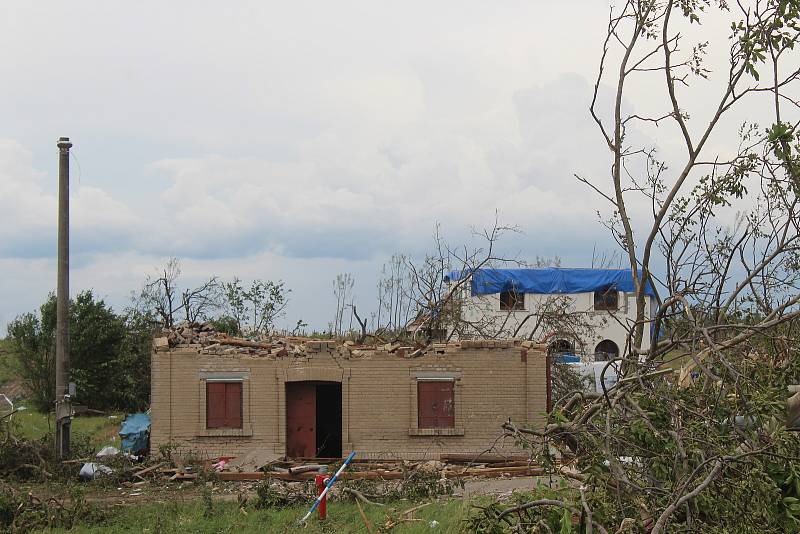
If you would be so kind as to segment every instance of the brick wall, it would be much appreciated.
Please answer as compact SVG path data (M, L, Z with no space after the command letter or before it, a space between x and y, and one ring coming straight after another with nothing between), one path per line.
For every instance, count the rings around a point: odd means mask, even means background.
M151 448L156 452L161 445L171 443L210 456L227 455L246 456L257 451L280 456L285 455L285 383L305 380L342 382L342 447L344 453L357 449L360 457L437 458L441 453L479 452L489 447L501 433L500 425L507 419L536 426L542 426L546 402L546 361L542 347L534 346L525 348L512 341L463 341L459 344L437 345L423 356L411 358L381 350L354 350L328 342L308 342L303 356L254 356L238 353L209 355L199 347L186 347L153 353L152 360ZM455 384L455 429L417 429L417 378L450 378ZM235 378L243 381L243 429L205 430L205 380ZM498 448L516 453L512 440L498 442Z

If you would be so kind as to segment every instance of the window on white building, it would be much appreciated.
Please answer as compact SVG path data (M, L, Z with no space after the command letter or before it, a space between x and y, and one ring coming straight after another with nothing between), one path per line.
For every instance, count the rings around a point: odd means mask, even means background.
M594 310L600 310L615 311L619 309L619 293L613 288L608 288L610 289L595 291L594 294Z
M508 291L502 291L500 294L500 311L506 311L523 310L525 309L524 302L524 293L519 293L513 290Z

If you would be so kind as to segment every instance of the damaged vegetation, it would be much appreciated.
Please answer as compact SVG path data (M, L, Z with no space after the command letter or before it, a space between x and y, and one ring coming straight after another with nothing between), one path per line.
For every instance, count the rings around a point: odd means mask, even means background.
M798 322L800 318L800 221L799 217L800 147L795 117L798 110L796 87L800 73L790 58L800 35L800 3L793 1L739 2L624 2L611 9L590 111L611 157L609 183L577 178L598 193L609 210L601 220L619 244L634 275L636 320L631 324L625 350L606 366L619 365L618 383L599 392L562 391L542 429L508 421L502 429L525 445L550 475L569 482L569 491L508 506L489 506L472 523L480 532L645 532L752 533L800 531L800 505L797 476L800 459L796 399L787 407L787 399L800 379ZM727 64L708 70L704 63L708 42L688 43L690 27L713 19L729 22L728 41L712 43L724 51ZM642 103L632 85L650 77L669 96L651 116L631 113ZM679 155L662 156L632 131L654 127L672 134L684 145ZM689 95L698 81L716 86L717 100L699 122L689 114ZM706 141L722 133L724 120L734 109L747 112L747 121L740 126L737 139L715 154ZM655 290L657 305L649 315L644 304L648 287ZM602 94L608 84L618 91L613 102ZM745 95L757 104L745 110L740 105ZM646 204L648 214L637 213Z
M615 385L600 379L595 392L565 366L552 365L553 398L541 425L531 423L531 395L502 409L521 407L518 420L499 413L498 442L484 444L491 455L501 441L521 447L529 456L495 462L477 456L439 465L370 460L347 471L330 497L341 512L329 523L310 523L309 531L332 531L357 524L371 534L415 526L432 531L447 518L449 529L485 533L751 533L800 531L800 449L798 397L787 406L788 393L800 391L800 218L800 144L794 115L800 108L794 89L800 75L794 64L785 65L800 37L800 1L735 2L694 1L624 1L610 12L590 109L603 145L610 152L610 184L576 177L597 192L606 207L600 218L618 244L636 287L624 299L634 312L625 343L604 367L618 369ZM384 361L442 355L453 347L502 349L528 379L528 351L553 331L582 331L563 296L550 308L533 310L525 320L537 325L527 340L504 340L510 315L472 322L462 320L458 300L468 276L450 285L446 273L459 268L465 273L498 264L521 265L495 249L498 236L512 229L497 224L481 235L486 247L461 253L436 238L437 251L418 265L398 255L385 272L374 317L359 316L352 301L353 279L342 275L333 285L338 307L326 340L308 338L274 331L274 321L284 310L288 291L279 283L223 284L212 278L196 289L179 289L177 260L146 283L138 301L156 336L154 344L167 362L169 373L198 355L232 355L303 364L310 354L324 351L330 361L368 359L378 352ZM146 487L195 488L194 502L183 507L173 500L134 525L155 530L201 529L199 521L230 529L248 527L289 531L316 494L313 468L283 459L258 472L215 471L221 460L193 458L164 446L162 457L137 466L123 458L108 461L113 474L102 477L138 498ZM103 520L77 496L67 499L40 498L0 485L0 522L18 532L47 527L70 528ZM10 416L1 416L0 475L4 480L52 482L75 477L75 464L54 461L48 443L15 439ZM681 99L699 77L705 82L712 72L703 65L707 43L686 43L687 29L712 15L731 20L729 40L722 44L727 62L717 79L719 100L695 123ZM29 342L30 367L45 386L31 384L43 409L50 407L50 322L43 314L14 323L14 342ZM460 502L443 500L463 490L471 477L540 476L534 491ZM736 131L738 137L724 153L706 153L725 116L745 97L768 97ZM203 417L192 411L186 435L205 446L216 436L227 446L237 438L247 438L242 412L233 415L234 424L195 426ZM629 80L650 75L664 85L664 108L650 117L629 112L636 104ZM404 439L428 444L472 434L448 420L447 425L396 429ZM681 147L666 161L653 146L635 144L642 128L671 128ZM453 408L459 371L440 376L449 363L436 362L428 379L446 382L438 392ZM401 369L410 396L399 419L413 421L420 387ZM118 355L142 376L148 361L136 368L138 350L125 351L125 338L114 335ZM243 407L244 376L222 396L226 407ZM218 504L214 490L239 483L236 503ZM296 383L322 381L301 376L312 365L296 365ZM93 460L93 453L75 447L76 461ZM96 375L83 389L101 394ZM370 378L370 385L385 397L384 384ZM603 96L606 85L617 89L614 100ZM200 370L187 365L187 376L196 381ZM348 309L359 328L345 327ZM330 365L339 381L346 366ZM362 412L360 424L378 425ZM119 384L131 386L130 377L119 375ZM90 299L85 309L103 311ZM223 316L209 316L222 306ZM646 306L651 291L655 305Z

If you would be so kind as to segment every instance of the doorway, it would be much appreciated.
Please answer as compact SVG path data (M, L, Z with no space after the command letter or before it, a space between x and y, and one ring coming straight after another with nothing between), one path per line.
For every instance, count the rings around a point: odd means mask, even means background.
M302 382L286 382L286 456L293 458L342 458L342 388L340 382L300 381Z

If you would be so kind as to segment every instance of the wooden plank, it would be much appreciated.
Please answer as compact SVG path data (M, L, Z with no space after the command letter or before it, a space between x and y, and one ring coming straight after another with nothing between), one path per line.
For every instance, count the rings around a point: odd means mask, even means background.
M133 473L133 476L140 477L145 474L149 473L166 465L166 462L161 462L152 466L139 471Z
M244 481L270 479L289 481L299 481L313 479L316 473L302 473L295 475L287 473L261 472L243 473L229 472L222 472L218 474L220 480L227 481ZM366 471L362 472L343 473L338 480L352 480L367 479L376 480L380 479L387 480L396 480L404 478L404 473L399 471Z
M545 470L540 467L503 467L501 468L468 468L463 471L459 470L455 472L470 476L481 476L488 477L508 475L537 475L544 474Z
M495 478L505 476L539 476L544 474L545 470L540 467L513 467L509 468L489 468L479 469L473 468L441 471L441 475L446 478L457 478L466 476L475 477ZM246 473L224 472L217 474L222 481L247 481L269 479L289 481L299 481L313 479L316 473L302 473L295 475L287 473L259 472ZM399 471L388 471L377 470L373 471L357 471L349 473L343 473L338 479L343 480L358 480L362 479L377 480L400 480L407 477L407 473Z
M483 454L479 453L451 453L449 454L442 454L440 458L442 462L461 463L475 462L476 463L500 463L522 461L526 461L528 458L524 456L516 455Z

